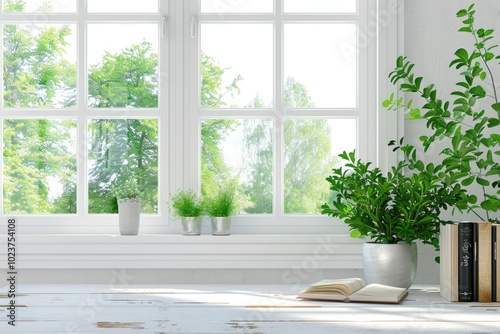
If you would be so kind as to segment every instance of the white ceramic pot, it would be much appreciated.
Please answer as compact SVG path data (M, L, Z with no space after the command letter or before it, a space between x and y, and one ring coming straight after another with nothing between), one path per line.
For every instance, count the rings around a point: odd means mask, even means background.
M416 273L418 261L417 245L414 243L410 245L406 243L391 244L369 243L363 244L363 265L366 282L369 284L375 283L398 287L409 288L413 283Z
M202 219L204 217L181 217L181 221L183 229L183 235L191 236L192 235L200 235Z
M211 217L212 235L223 236L230 235L231 228L232 222L232 217Z
M141 208L141 199L118 199L119 223L119 230L121 235L137 235L139 231L140 218Z

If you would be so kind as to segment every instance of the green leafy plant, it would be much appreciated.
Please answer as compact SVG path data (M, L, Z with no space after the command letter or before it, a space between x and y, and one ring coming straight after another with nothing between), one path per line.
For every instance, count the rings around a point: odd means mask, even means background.
M369 237L375 242L392 244L401 242L412 243L419 240L426 244L433 244L437 249L440 225L447 223L439 218L441 210L455 204L461 197L462 189L458 186L452 188L444 186L441 178L436 175L440 173L441 167L430 164L425 168L423 172L407 176L402 173L409 163L403 161L392 167L390 171L384 175L379 168L372 168L370 162L363 162L356 158L355 152L348 153L344 152L338 156L346 162L345 166L333 169L332 174L327 178L332 192L332 200L321 207L323 214L343 219L350 227L352 237Z
M454 205L461 211L473 212L480 221L499 222L500 202L500 106L495 79L493 66L500 57L493 52L498 45L491 45L494 30L490 29L476 28L474 4L465 9L460 10L457 14L463 24L458 31L470 34L473 39L473 48L469 51L461 47L455 53L455 57L449 66L459 70L461 78L456 84L457 89L451 93L453 101L438 99L439 94L434 84L422 85L423 78L415 75L413 69L415 65L402 56L397 59L396 68L389 75L391 82L398 87L401 92L419 95L426 102L419 108L413 107L411 98L407 102L401 97L397 97L393 94L382 104L390 110L402 110L408 114L410 119L416 120L424 119L431 135L422 135L420 139L425 152L437 141L442 141L447 146L441 151L442 161L446 174L445 181L446 186L460 185L471 191ZM410 163L410 167L421 172L423 167L422 161L418 159L415 148L407 144L405 154Z
M210 197L206 199L206 206L205 206L207 214L212 217L227 217L235 215L239 209L239 203L237 195L236 186L233 184L226 184L228 185L221 186L216 193L215 193Z
M171 195L170 211L174 217L201 217L204 213L204 204L198 195L192 190L178 190L177 192Z
M114 195L118 200L125 199L136 199L140 198L141 193L136 182L134 178L129 178L117 181L112 187L112 191Z

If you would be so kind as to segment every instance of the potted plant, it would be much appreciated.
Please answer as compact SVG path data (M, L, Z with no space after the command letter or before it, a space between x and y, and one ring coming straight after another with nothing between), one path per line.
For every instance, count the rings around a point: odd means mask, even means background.
M139 230L141 206L140 191L134 178L129 178L122 181L117 181L117 185L112 186L114 195L117 199L118 204L119 224L119 230L121 235L138 235Z
M397 59L395 69L389 75L391 82L398 87L400 92L410 95L418 95L423 104L418 107L412 104L412 99L404 99L391 94L390 98L383 102L383 106L391 110L400 110L408 114L408 119L425 121L429 133L423 134L420 139L425 152L439 141L441 162L447 174L446 180L449 185L460 185L467 190L467 195L455 204L456 208L476 216L479 221L500 222L500 97L494 73L498 73L498 68L494 68L500 58L495 52L497 45L492 45L493 29L476 28L474 4L457 12L457 17L464 21L459 31L471 35L472 46L470 50L459 48L449 66L459 70L460 77L456 83L456 90L452 92L449 101L440 98L441 94L432 83L425 85L422 78L414 73L414 64L402 56ZM414 150L408 149L405 153L406 157L411 163L411 168L421 171L422 165L414 153L407 155Z
M227 184L227 185L220 187L216 193L211 197L206 200L206 212L211 219L212 235L230 235L233 216L238 212L239 205L236 192L236 188L234 184Z
M183 229L183 235L201 235L201 225L204 212L204 206L201 200L193 190L178 190L175 194L171 195L171 202L170 209L173 218L180 217Z
M346 162L345 166L334 169L327 179L332 193L330 201L322 206L322 214L341 218L349 225L352 237L367 237L371 240L363 245L363 260L365 277L368 282L408 288L414 280L417 263L417 250L415 242L420 241L425 244L431 244L438 247L438 235L441 225L447 223L439 218L441 211L455 204L461 197L462 191L460 187L446 187L442 179L441 166L428 165L422 173L405 175L404 170L409 164L403 160L385 174L378 168L372 168L371 163L358 160L355 152L348 153L344 152L339 155Z

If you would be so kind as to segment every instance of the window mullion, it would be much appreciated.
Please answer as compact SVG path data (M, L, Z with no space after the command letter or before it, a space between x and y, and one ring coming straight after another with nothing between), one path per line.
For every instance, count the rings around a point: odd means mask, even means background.
M284 177L283 173L284 169L284 111L283 101L284 79L284 48L283 27L282 12L283 0L279 0L275 2L275 16L274 37L275 41L274 46L275 51L274 66L275 73L274 78L275 82L274 87L275 87L274 104L275 108L274 141L274 175L273 179L274 185L274 213L280 223L284 214Z
M88 134L87 101L88 92L87 59L86 51L87 43L87 30L86 19L83 14L86 13L87 1L78 1L78 11L77 32L78 36L77 41L78 45L77 56L78 72L77 108L78 112L77 133L78 134L77 141L77 179L77 212L82 219L83 224L88 217L88 152L87 138Z
M356 52L358 68L357 73L357 106L359 111L358 118L358 147L357 151L359 156L370 161L377 161L377 153L376 140L371 139L376 138L376 127L368 125L376 124L375 113L368 113L369 105L369 101L376 101L376 95L374 90L370 91L368 89L369 85L376 88L376 71L368 71L368 68L376 68L376 51L375 43L368 42L368 38L371 38L372 32L367 30L371 28L368 24L368 6L375 6L375 3L359 2L359 8L360 17L357 25L358 35L357 37L358 41Z
M159 168L158 183L159 181L158 204L159 208L158 213L166 216L167 212L166 202L168 197L169 181L169 161L173 161L169 152L171 148L171 138L170 133L172 129L169 117L169 110L175 110L170 101L169 95L170 87L175 86L175 82L172 82L176 77L171 78L168 74L171 67L169 52L171 49L171 41L175 40L172 34L176 32L175 20L172 21L170 8L175 8L171 2L159 1L159 9L160 17L167 16L166 38L163 38L161 32L159 35L159 65L158 69L159 73L159 94L158 99L159 110L158 149L159 155L158 160ZM160 32L163 28L161 23L159 26Z
M184 120L182 142L185 153L183 159L184 165L182 169L182 173L178 174L177 182L183 182L176 187L178 188L182 186L193 189L201 189L201 136L200 132L201 122L199 115L200 98L199 76L199 51L201 47L200 38L200 21L197 28L198 34L194 39L191 35L191 22L193 15L199 17L199 8L197 0L190 0L185 3L182 28L182 39L184 42L181 49L176 52L179 60L184 66L185 71L184 74L185 81L180 83L177 87L181 87L184 94L183 107L180 111L179 119Z

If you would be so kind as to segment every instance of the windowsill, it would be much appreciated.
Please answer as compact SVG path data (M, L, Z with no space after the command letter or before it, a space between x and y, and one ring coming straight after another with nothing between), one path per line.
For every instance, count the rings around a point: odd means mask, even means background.
M361 252L363 240L355 240L343 234L291 235L246 235L214 236L210 235L190 236L167 234L141 234L137 236L122 236L118 234L99 235L95 234L17 234L16 269L81 268L156 268L160 269L185 268L292 268L296 266L305 266L317 268L361 268ZM6 249L1 249L0 254L5 259ZM2 260L1 267L5 268L7 262ZM1 240L6 240L6 235L0 235Z

